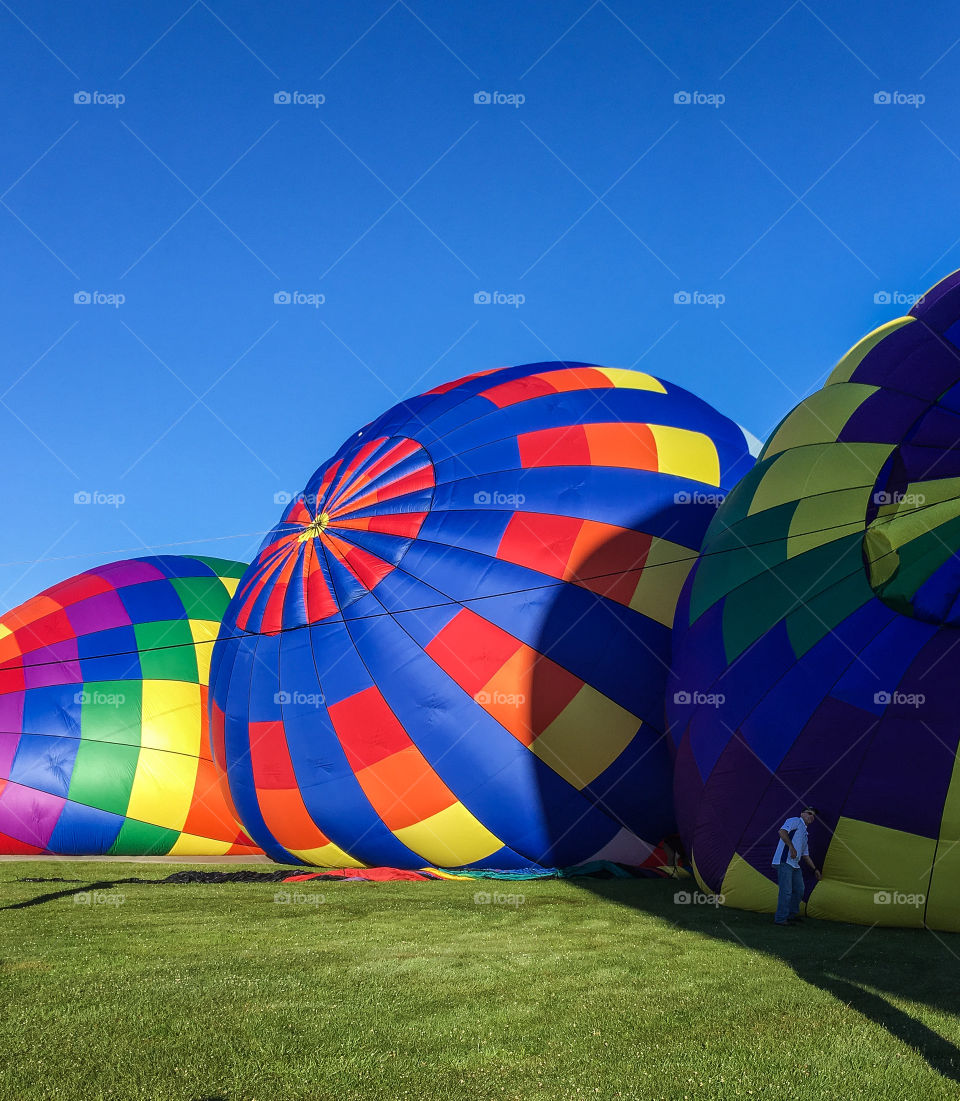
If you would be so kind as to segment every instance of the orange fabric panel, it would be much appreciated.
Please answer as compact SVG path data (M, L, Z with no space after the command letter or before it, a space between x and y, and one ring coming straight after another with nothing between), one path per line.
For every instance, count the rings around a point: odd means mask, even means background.
M412 744L405 749L381 760L373 765L356 773L357 780L376 812L390 830L397 830L415 824L447 808L458 800L435 772L417 748Z

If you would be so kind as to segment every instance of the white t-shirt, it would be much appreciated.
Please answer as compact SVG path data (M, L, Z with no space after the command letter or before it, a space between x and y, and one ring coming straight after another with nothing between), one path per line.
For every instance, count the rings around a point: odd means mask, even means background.
M781 828L790 836L797 854L796 860L789 855L789 849L781 838L778 844L772 862L774 866L785 862L792 867L798 868L800 858L809 854L808 845L808 833L806 824L801 817L791 817L786 820Z

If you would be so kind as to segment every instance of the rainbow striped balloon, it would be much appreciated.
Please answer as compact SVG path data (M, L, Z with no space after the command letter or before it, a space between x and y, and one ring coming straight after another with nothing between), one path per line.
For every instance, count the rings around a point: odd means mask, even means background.
M246 565L212 558L165 556L119 561L81 574L48 589L0 618L0 851L9 853L214 855L258 852L228 807L210 753L207 725L207 688L211 654L221 617Z

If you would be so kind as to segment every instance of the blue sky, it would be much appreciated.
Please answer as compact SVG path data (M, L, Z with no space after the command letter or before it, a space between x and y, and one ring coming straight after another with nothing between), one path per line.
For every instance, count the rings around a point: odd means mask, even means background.
M456 0L321 0L267 4L156 0L150 4L0 2L0 247L5 346L0 381L3 541L0 550L0 610L90 566L150 549L248 558L280 512L273 495L296 490L348 434L400 398L477 369L560 357L643 369L692 389L762 438L862 333L909 308L901 303L960 265L960 115L956 112L960 11L953 5L758 3L656 5L625 0L466 3ZM481 291L515 300L474 302Z

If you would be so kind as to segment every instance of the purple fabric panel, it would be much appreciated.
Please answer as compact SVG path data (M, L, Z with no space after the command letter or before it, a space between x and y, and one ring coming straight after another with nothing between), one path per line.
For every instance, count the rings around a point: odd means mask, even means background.
M76 638L70 638L32 651L24 656L24 682L27 689L56 685L78 683L82 680L80 665L77 659L78 652Z
M960 316L960 273L954 272L942 280L919 300L910 311L911 315L921 319L924 324L937 331L941 332L949 328Z
M11 768L17 749L20 738L20 732L6 728L0 731L0 779L9 778Z
M713 891L719 891L727 868L737 848L737 844L756 808L755 794L765 789L772 779L770 771L742 741L735 739L727 744L716 765L704 790L692 835L692 847L698 870Z
M869 397L851 414L838 436L840 442L880 442L897 443L928 407L928 401L880 390Z
M85 634L131 624L131 619L116 592L106 592L69 605L66 610L70 622L77 634Z
M66 800L63 798L8 782L0 794L0 831L25 843L39 847L46 847Z
M811 803L817 807L823 820L818 829L811 834L811 855L815 862L822 863L829 837L836 824L849 788L868 751L872 731L877 728L877 717L828 697L822 703L793 745L777 771L777 780L769 784L756 803L756 810L739 840L738 852L760 871L767 872L776 845L776 833L785 818L798 814L804 804Z
M156 566L146 561L134 559L125 561L116 562L90 572L103 578L111 584L118 588L147 581L152 581L166 578L165 573Z
M0 733L12 732L17 734L22 730L23 724L24 700L24 692L18 691L0 695Z

